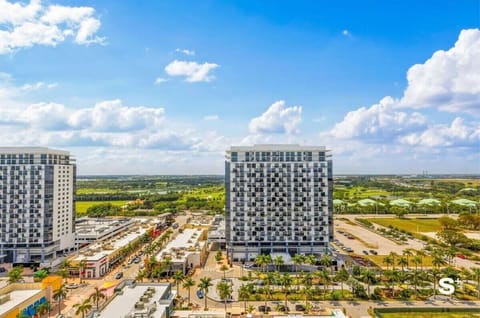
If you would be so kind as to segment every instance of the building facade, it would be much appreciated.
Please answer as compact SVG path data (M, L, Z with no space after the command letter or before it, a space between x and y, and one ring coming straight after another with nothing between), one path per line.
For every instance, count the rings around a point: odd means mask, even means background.
M258 254L282 254L290 257L296 254L309 254L320 255L328 252L329 243L333 238L333 187L332 164L328 151L323 147L292 145L256 145L251 147L231 147L226 153L225 173L226 183L226 232L227 253L232 261L253 261Z
M74 161L70 156L69 152L44 148L23 147L25 148L14 147L0 149L0 262L29 263L48 263L65 252L74 248L75 240L75 211L74 196L75 190L76 168Z

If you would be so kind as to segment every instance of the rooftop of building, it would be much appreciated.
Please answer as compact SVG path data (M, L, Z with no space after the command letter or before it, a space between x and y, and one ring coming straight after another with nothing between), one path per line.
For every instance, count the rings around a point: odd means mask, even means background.
M7 301L1 304L0 309L0 316L1 316L6 313L15 308L22 303L30 298L43 291L40 289L27 289L25 290L14 290L10 292L5 294L1 294L0 297L1 298L7 297Z
M204 229L198 228L191 228L189 229L184 229L183 232L178 234L173 240L168 243L164 249L157 254L156 258L160 260L162 258L166 256L171 256L173 261L184 261L190 253L198 252L202 248L206 241L199 241Z
M110 232L114 230L119 227L123 227L133 225L135 222L135 220L128 218L90 218L84 217L76 220L75 226L77 235L82 236L101 235L101 234Z
M239 151L330 151L323 146L311 146L295 144L255 144L252 146L231 146L226 152Z
M50 154L65 155L69 155L70 153L71 152L67 151L56 149L45 147L0 147L0 153L9 154L23 154L27 153L32 154Z
M173 295L166 295L169 291L169 284L151 283L137 283L136 285L123 288L121 293L116 295L115 297L100 314L99 318L124 317L141 317L143 313L145 317L160 318L164 316L166 309L170 304L173 299Z
M142 227L132 229L130 232L120 234L107 241L90 245L86 249L82 250L78 256L73 259L75 261L87 260L88 261L97 261L101 259L105 256L113 253L119 249L127 245L135 240L140 236L147 232L147 229Z

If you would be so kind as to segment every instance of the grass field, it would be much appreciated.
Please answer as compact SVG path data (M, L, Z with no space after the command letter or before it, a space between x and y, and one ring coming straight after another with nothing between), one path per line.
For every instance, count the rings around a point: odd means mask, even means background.
M77 201L76 204L76 209L77 213L81 214L85 213L90 206L103 203L110 203L113 205L121 206L126 204L129 201Z
M380 317L385 318L476 318L480 317L480 313L468 312L451 312L447 313L435 312L399 312L397 313L382 313Z
M384 258L388 255L370 255L366 256L360 255L363 257L365 257L369 259L374 263L381 267L386 267L385 263L383 262ZM432 265L432 257L430 256L424 256L423 258L423 262L422 266L425 267L431 267ZM414 262L413 264L412 258L409 258L409 268L410 268L414 269L415 267ZM401 268L400 266L396 265L396 268Z
M437 219L411 219L407 218L403 219L393 218L369 218L368 221L375 223L382 226L387 227L391 225L401 230L405 230L406 231L415 233L430 232L437 232L441 229L440 224Z

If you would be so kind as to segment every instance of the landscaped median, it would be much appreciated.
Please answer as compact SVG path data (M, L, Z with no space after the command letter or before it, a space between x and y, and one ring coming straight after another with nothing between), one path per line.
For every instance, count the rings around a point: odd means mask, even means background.
M383 318L471 318L475 318L480 317L480 308L434 308L430 307L416 308L414 307L410 308L375 308L372 313L374 317Z

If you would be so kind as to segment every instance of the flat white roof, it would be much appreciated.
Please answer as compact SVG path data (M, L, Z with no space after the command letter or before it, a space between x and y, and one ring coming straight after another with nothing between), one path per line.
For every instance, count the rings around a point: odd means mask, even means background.
M176 249L184 248L183 252L184 252L183 256L177 258L173 257L172 261L179 260L185 260L186 256L192 253L194 253L197 251L188 251L188 249L194 247L198 243L200 248L203 246L204 242L199 241L200 236L202 235L203 229L193 228L195 229L184 229L183 233L179 233L174 240L170 241L163 250L162 250L156 255L156 259L159 260L161 259L161 256L164 252L173 254L173 250Z
M114 299L110 303L100 314L99 318L126 317L129 313L133 313L135 309L135 304L149 287L153 287L155 291L149 303L145 303L145 309L154 302L156 303L156 311L147 317L157 318L161 318L165 311L168 305L159 305L159 300L168 287L164 285L154 285L156 284L141 285L137 284L133 289L127 286L123 288L123 295L116 295Z
M9 295L11 299L4 303L0 306L0 316L4 314L13 309L20 304L31 297L42 291L38 289L34 289L36 290L16 290L1 296Z
M105 250L101 247L107 243L105 242L94 244L88 247L89 250L94 250L100 247L101 251L97 252L92 256L82 255L77 256L74 260L77 261L85 260L89 261L98 261L106 255L110 255L111 254L120 248L127 245L134 240L140 236L147 232L147 230L143 228L140 228L135 231L120 239L117 239L113 242L108 244L112 245L113 249L109 250Z
M67 155L71 154L67 151L49 148L47 147L0 147L0 153L9 154L22 154L26 153L39 154L53 154Z
M252 146L231 146L226 152L235 151L329 151L323 146L311 146L295 144L256 144Z

